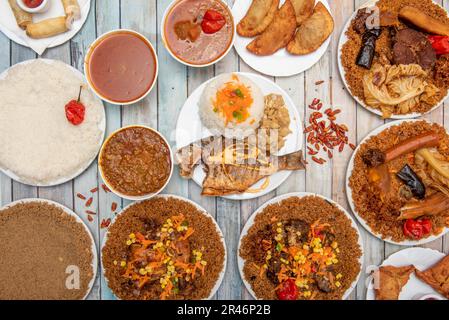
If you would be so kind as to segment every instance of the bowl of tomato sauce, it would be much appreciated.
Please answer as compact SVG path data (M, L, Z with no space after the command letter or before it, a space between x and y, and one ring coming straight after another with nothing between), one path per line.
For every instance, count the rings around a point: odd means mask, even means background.
M222 59L231 49L233 45L235 37L235 26L233 17L230 9L227 4L220 0L174 0L167 8L163 16L161 28L162 39L165 47L173 58L185 65L193 67L205 67L216 63Z
M50 5L50 1L48 0L16 0L19 7L23 10L29 13L42 13L48 10Z
M120 29L108 32L102 35L93 42L89 48L84 61L84 71L89 85L94 92L103 100L109 103L117 105L128 105L136 103L144 98L150 93L156 82L158 74L158 60L156 52L150 41L144 36L136 31L125 29Z

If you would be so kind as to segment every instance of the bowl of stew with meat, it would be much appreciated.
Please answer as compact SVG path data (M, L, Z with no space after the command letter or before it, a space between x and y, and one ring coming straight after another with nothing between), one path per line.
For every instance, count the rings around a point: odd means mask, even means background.
M141 125L133 125L121 128L111 134L104 143L100 151L98 163L100 174L105 184L112 192L121 197L133 201L149 199L162 191L168 183L173 173L173 155L170 147L166 139L157 131L149 127Z
M203 67L211 65L221 60L232 48L235 36L235 26L233 17L230 9L227 4L219 0L175 0L169 5L164 14L161 27L162 40L166 48L172 57L183 64L193 67Z

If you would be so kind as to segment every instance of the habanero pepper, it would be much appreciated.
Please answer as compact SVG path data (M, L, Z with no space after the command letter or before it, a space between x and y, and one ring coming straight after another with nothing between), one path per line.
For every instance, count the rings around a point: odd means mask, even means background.
M406 237L413 239L418 240L424 237L425 236L430 234L432 227L432 223L430 219L408 219L404 222L403 227L403 232Z
M205 12L201 25L201 27L204 33L208 34L212 34L217 32L222 29L225 24L226 24L226 20L224 16L220 13L217 11L209 9Z
M298 296L298 289L293 279L288 279L282 283L280 288L277 292L277 297L278 295L279 300L297 300Z
M84 121L85 113L85 107L80 101L82 87L81 85L77 101L76 100L72 100L68 103L65 106L65 111L67 120L74 125L78 125L82 123Z
M448 54L449 52L449 37L447 36L433 35L429 36L428 37L428 38L434 50L437 55L441 55Z

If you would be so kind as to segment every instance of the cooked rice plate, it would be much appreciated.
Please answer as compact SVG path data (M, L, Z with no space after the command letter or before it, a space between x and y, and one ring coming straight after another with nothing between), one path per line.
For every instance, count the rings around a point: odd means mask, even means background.
M259 125L264 113L264 96L259 87L247 77L231 73L223 74L210 81L203 92L199 102L199 114L203 125L209 129L213 134L222 135L228 138L238 137L242 138L254 134Z

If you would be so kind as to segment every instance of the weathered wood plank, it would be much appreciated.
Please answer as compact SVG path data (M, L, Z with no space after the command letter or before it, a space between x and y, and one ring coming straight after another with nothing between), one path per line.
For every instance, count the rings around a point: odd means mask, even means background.
M104 1L100 0L96 2L95 12L96 22L96 30L97 36L109 31L120 28L120 0L112 0ZM113 218L113 214L111 211L112 202L118 203L120 207L122 203L120 198L110 193L105 193L101 186L103 182L97 172L99 189L98 194L98 224L100 225L103 219ZM106 121L106 137L121 126L121 116L120 107L105 103ZM114 299L114 296L108 287L105 280L104 275L101 275L101 299L107 300ZM99 249L99 253L101 253L101 244L103 240L106 229L99 229L99 238L100 244ZM120 208L117 209L119 212Z

